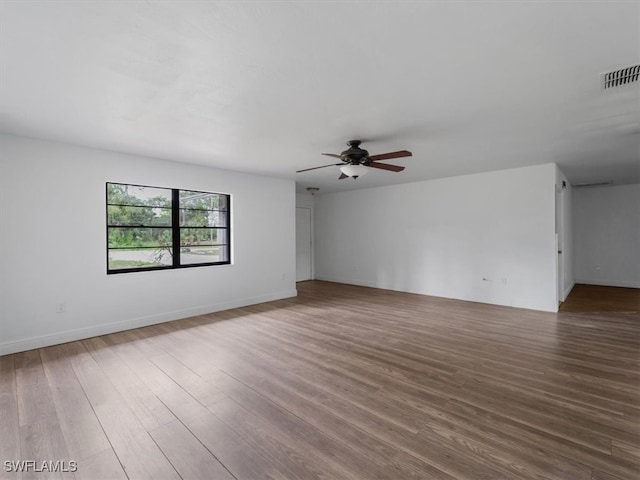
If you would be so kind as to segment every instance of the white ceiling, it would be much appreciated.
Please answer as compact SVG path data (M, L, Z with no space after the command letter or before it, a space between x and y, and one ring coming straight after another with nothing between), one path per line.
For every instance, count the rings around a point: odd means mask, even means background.
M295 178L299 189L317 185L324 192L391 184L556 161L574 184L611 180L618 183L640 183L640 83L606 92L601 89L599 73L640 62L640 2L593 1L541 2L371 2L39 1L0 1L0 131L228 169ZM408 148L415 156L388 162L407 166L403 173L376 171L357 180L338 180L338 166L296 175L296 170L333 162L320 152L340 153L350 138L361 138L371 155Z

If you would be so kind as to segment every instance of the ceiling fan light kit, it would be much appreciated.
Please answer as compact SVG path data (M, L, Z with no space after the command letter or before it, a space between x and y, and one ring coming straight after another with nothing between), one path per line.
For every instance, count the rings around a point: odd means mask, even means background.
M361 176L368 174L368 169L366 166L359 164L356 165L350 164L340 167L340 171L345 175L352 178L356 179Z
M405 150L370 156L368 151L360 148L361 140L351 140L346 144L350 147L340 154L322 153L324 155L340 159L343 163L333 164L326 165L299 170L296 173L304 172L332 166L340 166L341 174L338 179L350 178L349 177L356 179L368 172L370 167L397 173L402 171L406 168L401 166L379 163L382 160L387 160L397 158L412 156L410 151Z

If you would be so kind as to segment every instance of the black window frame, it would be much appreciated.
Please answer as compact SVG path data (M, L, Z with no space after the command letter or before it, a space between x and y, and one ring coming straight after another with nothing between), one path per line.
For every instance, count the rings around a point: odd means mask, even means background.
M231 264L232 252L231 211L231 195L217 192L208 192L190 189L165 187L117 182L106 182L105 187L106 239L106 266L108 275L137 272L181 269L185 268L227 265ZM109 225L109 206L138 207L135 205L109 204L109 185L116 185L166 190L171 192L171 204L170 211L171 225L146 225L134 226L138 228L162 228L171 231L172 237L171 247L172 251L172 263L168 265L163 265L147 267L136 267L112 269L109 265L109 254L112 249L109 244L109 236L110 228L131 228L131 226L123 225ZM207 229L226 230L225 243L217 245L227 249L227 260L215 262L189 263L185 264L181 263L182 248L181 243L181 229L199 229ZM180 191L198 193L225 197L226 209L209 210L226 212L226 225L213 227L207 226L180 226L180 210L188 210L180 205ZM168 209L168 207L156 207ZM155 247L147 247L150 249Z

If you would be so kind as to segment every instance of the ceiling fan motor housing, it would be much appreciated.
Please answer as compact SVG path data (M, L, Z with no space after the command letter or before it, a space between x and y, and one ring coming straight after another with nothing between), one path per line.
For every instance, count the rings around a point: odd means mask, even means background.
M350 148L342 152L341 153L342 160L346 163L353 164L351 165L365 164L369 156L368 151L360 148L361 140L350 140L347 144Z

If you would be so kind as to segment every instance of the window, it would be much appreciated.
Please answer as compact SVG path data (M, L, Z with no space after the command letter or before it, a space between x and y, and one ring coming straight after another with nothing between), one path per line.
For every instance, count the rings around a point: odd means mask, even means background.
M225 264L230 264L230 196L224 194L114 183L106 183L107 223L107 274L116 273Z

